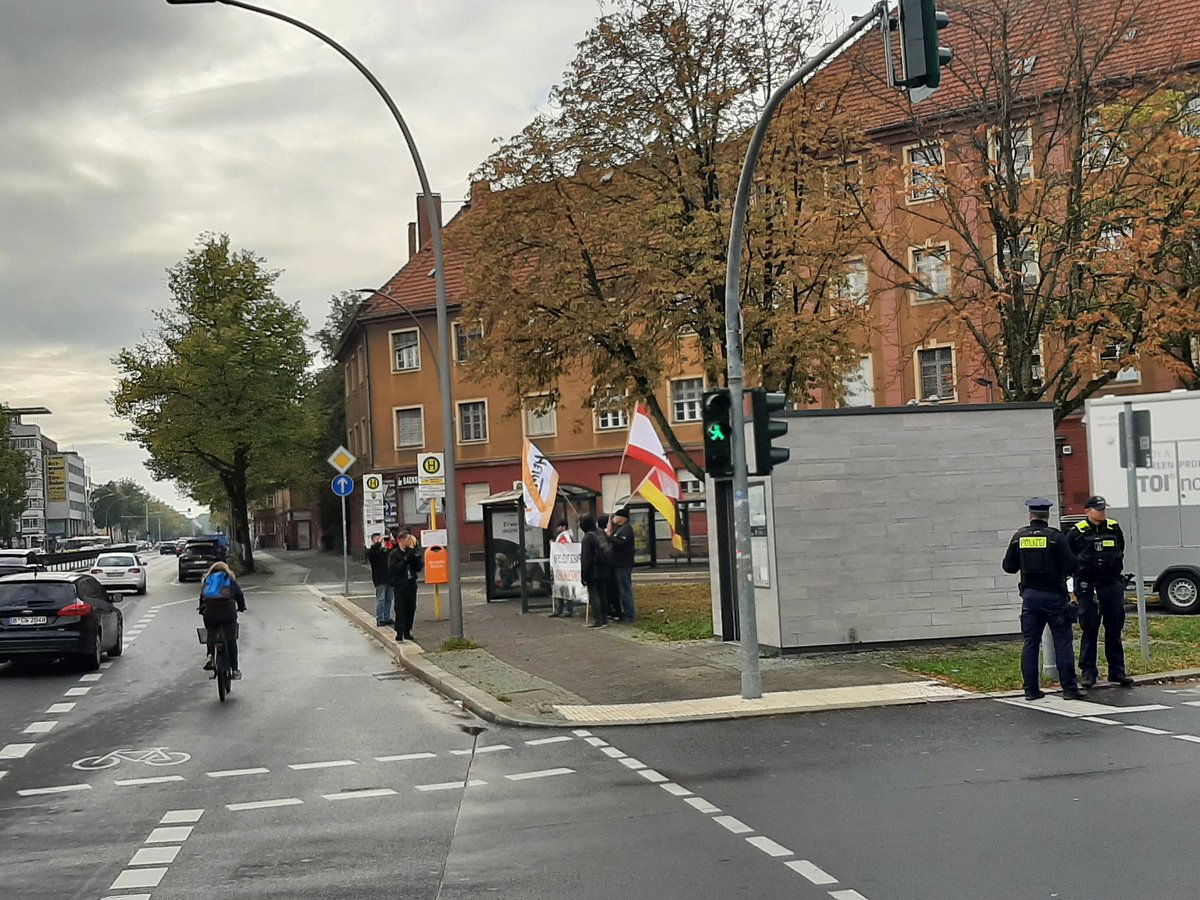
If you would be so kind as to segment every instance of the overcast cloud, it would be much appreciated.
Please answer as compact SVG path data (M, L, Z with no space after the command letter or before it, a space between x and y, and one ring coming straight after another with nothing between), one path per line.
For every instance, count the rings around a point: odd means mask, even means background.
M153 326L150 310L167 306L164 269L179 261L203 231L228 232L235 247L251 248L285 273L276 285L281 298L299 303L314 329L324 321L330 295L346 288L381 284L406 260L406 223L414 218L418 182L399 131L368 82L334 51L294 27L247 11L215 4L168 6L165 0L0 0L0 401L16 406L45 405L54 415L37 419L50 437L86 456L96 482L129 476L182 508L172 485L154 485L142 464L144 452L120 437L127 425L111 416L108 404L116 373L110 358ZM518 132L541 107L599 9L593 0L265 0L263 4L307 22L346 46L381 80L401 109L420 148L433 189L441 192L447 218L466 194L468 174L489 154L493 139Z

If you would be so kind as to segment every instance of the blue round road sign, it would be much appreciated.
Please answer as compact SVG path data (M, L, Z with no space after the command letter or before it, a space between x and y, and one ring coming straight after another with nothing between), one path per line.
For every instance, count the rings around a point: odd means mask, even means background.
M331 484L333 493L340 497L345 497L350 495L353 491L354 485L354 481L350 476L343 474L339 474L333 478Z

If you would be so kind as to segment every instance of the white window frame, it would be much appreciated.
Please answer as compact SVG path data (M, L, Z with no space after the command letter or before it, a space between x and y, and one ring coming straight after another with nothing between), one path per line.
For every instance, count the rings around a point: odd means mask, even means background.
M958 377L957 368L956 349L954 345L949 343L943 344L932 344L919 348L914 352L915 384L918 401L922 403L929 399L929 395L924 392L924 371L921 354L943 350L948 350L950 355L949 363L952 380L952 394L944 397L939 390L937 397L939 402L957 402L957 385Z
M914 281L925 287L911 289L913 303L927 303L938 302L948 296L952 286L952 274L950 268L950 244L948 242L930 243L923 246L909 246L909 270ZM934 290L933 282L927 283L922 279L919 269L919 261L918 256L932 256L940 252L944 254L945 284L945 291Z
M705 388L705 380L703 376L688 376L668 380L671 408L671 423L676 424L684 424L697 423L703 421L703 395ZM699 382L699 391L694 400L690 399L678 400L675 387L685 382ZM691 404L694 403L694 416L681 417L679 413L681 404Z
M1025 251L1022 267L1022 281L1027 288L1036 288L1041 279L1040 260L1040 248L1038 242L1033 236L1023 232L1020 238L1024 241ZM1002 257L1006 245L996 235L995 240L995 271L998 279L1002 278Z
M548 394L526 395L525 401L522 405L522 420L524 436L529 438L540 437L555 437L557 433L557 403L552 399L542 412L535 408L539 403L530 404L529 401L538 401L551 396ZM548 430L534 430L534 417L544 420L548 420Z
M420 371L422 366L421 354L420 333L418 328L409 328L390 330L388 334L389 349L391 372L395 374ZM413 334L415 343L411 346L415 349L416 365L397 367L397 349L395 343L395 337L400 334Z
M392 419L394 436L393 447L398 451L424 448L426 439L425 432L424 405L410 405L407 406L392 407ZM399 417L399 413L416 410L420 413L421 439L419 443L402 444Z
M456 363L465 363L470 361L470 354L469 350L472 340L482 339L483 333L483 323L481 318L476 324L476 328L469 332L464 332L464 326L462 320L457 320L452 323L453 331L454 358ZM465 357L461 353L460 335L466 335L466 347L468 351Z
M599 433L623 430L629 428L630 418L630 400L627 392L620 393L607 389L597 389L593 388L593 432ZM606 422L602 423L601 417L606 417Z
M906 184L906 203L910 205L928 202L938 199L941 188L941 179L944 175L945 159L944 148L940 140L906 145L903 149L903 156ZM936 152L938 160L934 165L914 162L914 157L919 153ZM940 177L935 173L939 170L943 173Z
M870 286L869 270L864 256L854 256L846 259L845 266L837 285L837 296L841 299L849 301L860 307L869 305L870 299ZM857 276L861 276L861 284L856 284Z
M873 364L873 354L861 354L859 368L843 377L844 391L844 396L841 404L842 408L870 408L876 406ZM860 382L865 389L857 397L867 398L870 402L847 402L851 399L849 389L851 381Z
M1015 136L1024 136L1024 140L1017 139L1014 144L1014 162L1015 174L1018 181L1023 182L1031 180L1034 176L1033 157L1034 150L1033 141L1033 130L1031 124L1022 126L1015 126L1011 129ZM1002 129L998 126L988 129L988 155L994 171L999 175L999 138ZM1025 153L1023 163L1019 153L1023 148Z
M1097 235L1096 253L1102 254L1116 251L1124 247L1126 242L1133 238L1133 228L1131 222L1124 219L1108 223L1101 227Z
M360 346L358 353L357 382L359 386L363 385L366 378L366 347L365 343Z
M1119 135L1108 134L1104 126L1102 112L1096 111L1088 114L1085 120L1082 141L1082 151L1084 167L1089 171L1097 171L1112 166L1124 165L1128 160L1126 153L1127 145Z
M704 481L695 477L688 469L684 468L676 470L676 474L680 484L680 489L681 495L685 498L690 495L695 495L702 494L704 490Z
M1044 353L1044 338L1040 335L1030 364L1032 379L1031 385L1036 388L1044 385L1045 372ZM1010 370L1007 380L1008 389L1013 390L1016 386Z
M1193 139L1200 139L1200 95L1196 95L1187 99L1180 109L1178 130L1183 136Z
M488 442L490 437L488 398L473 398L456 401L456 418L458 424L456 438L457 443L461 445L470 444L483 444ZM482 426L483 436L479 438L464 439L464 421L462 409L465 405L482 404L483 414Z
M464 504L464 522L482 522L484 518L484 509L480 502L492 494L489 482L481 483L466 483L462 485ZM482 496L479 495L482 487Z
M1112 384L1138 384L1141 380L1141 373L1139 368L1135 366L1127 366L1117 371ZM1112 341L1100 352L1099 357L1100 362L1116 363L1124 354L1124 342Z

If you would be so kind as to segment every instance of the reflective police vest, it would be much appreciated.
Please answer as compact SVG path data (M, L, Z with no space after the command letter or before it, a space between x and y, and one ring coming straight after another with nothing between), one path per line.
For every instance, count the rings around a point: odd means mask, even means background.
M1021 574L1024 583L1033 587L1042 587L1055 575L1056 570L1050 547L1049 528L1031 525L1020 530L1017 535Z
M1079 549L1079 556L1081 569L1092 574L1119 575L1123 566L1123 549L1118 538L1120 534L1119 526L1115 520L1107 519L1102 530L1086 519L1076 523L1075 528L1085 538Z

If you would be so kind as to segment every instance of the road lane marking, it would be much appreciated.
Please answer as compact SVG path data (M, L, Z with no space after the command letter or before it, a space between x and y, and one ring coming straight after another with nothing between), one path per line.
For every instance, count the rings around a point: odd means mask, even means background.
M58 703L54 704L46 710L46 714L61 714L70 712L75 708L77 704L73 702L68 703Z
M569 774L574 774L575 770L569 768L561 767L552 769L542 770L511 774L504 777L509 780L518 781L541 778Z
M140 848L129 862L129 866L158 865L168 865L174 861L181 849L178 845L172 847Z
M626 755L624 752L614 747L608 746L600 748L609 758L620 759Z
M1172 736L1179 740L1196 743L1200 743L1200 737L1188 734L1177 734Z
M28 734L44 734L49 732L59 723L55 720L53 721L41 721L33 722L24 729L23 733Z
M557 737L544 738L525 741L526 745L531 746L539 746L556 743L567 742L574 740L569 736L555 736Z
M375 761L380 762L391 762L435 758L437 754L430 752L418 752L405 754L387 756L375 757Z
M251 768L225 770L221 770L206 772L206 775L211 778L220 778L241 776L259 774L268 774L270 769L261 767Z
M128 869L122 872L108 890L116 890L130 888L138 888L157 887L168 870L165 866L155 868Z
M114 785L123 786L131 786L156 784L181 781L185 780L183 775L168 775L164 776L114 780Z
M1167 710L1173 708L1169 705L1157 704L1146 704L1146 705L1123 707L1114 706L1105 708L1110 715L1126 714Z
M473 753L480 754L508 750L512 750L511 746L504 744L498 745L490 745L476 748L473 750L451 750L450 753L454 755L469 755Z
M838 880L808 860L793 860L785 863L785 865L816 885L838 884Z
M106 670L113 666L113 661L105 661L100 664L100 668Z
M182 809L169 811L160 819L160 824L164 825L168 824L195 823L203 816L204 809Z
M289 768L295 770L308 770L326 768L351 766L357 763L353 760L348 760L344 759L340 760L295 764L290 764Z
M18 796L35 796L86 790L92 790L91 784L74 784L72 785L67 785L44 788L17 790Z
M360 789L343 791L338 793L322 795L324 800L334 801L397 795L397 791L389 788L381 788L379 789Z
M227 804L226 808L231 811L240 811L298 805L302 805L304 801L298 798L283 798L283 799Z
M754 830L733 816L728 815L714 816L713 821L735 834L743 834L752 833Z
M665 776L655 770L647 768L638 771L637 774L638 774L652 783L659 784L667 782L669 779Z
M664 790L676 797L687 797L692 795L692 792L686 788L672 782L669 782L658 785Z
M617 759L620 763L631 769L642 769L646 768L646 764L632 757L624 757Z
M594 747L604 747L608 746L607 742L597 737L589 737L585 738L585 742Z
M89 687L75 687L67 690L64 694L64 696L74 697L85 696L90 692L91 688Z
M151 900L152 894L123 894L121 895L113 895L103 898L103 900Z
M36 745L36 743L12 743L0 748L0 759L20 759L27 755Z
M449 782L421 785L416 785L416 790L424 792L439 791L487 785L487 781L473 779L465 783L461 781Z
M701 812L709 815L722 812L720 808L712 804L708 801L700 797L687 797L684 802Z
M1166 730L1140 725L1123 725L1128 730L1133 730L1142 733L1154 735L1168 735L1172 733Z
M187 840L193 830L194 826L190 825L180 825L176 826L162 826L154 828L144 843L168 843L181 842Z
M747 842L752 845L761 850L768 855L775 858L794 856L793 852L785 847L767 837L760 836L746 838Z
M589 730L581 729L577 729L572 732L575 736L580 737L589 737L593 735Z
M91 673L83 675L79 678L79 682L86 683L99 681L103 676L104 672L99 672L97 673Z
M865 896L855 890L842 890L838 891L832 891L828 893L833 900L869 900Z
M1200 706L1200 700L1195 701L1183 701L1183 705L1193 707Z
M1118 721L1097 716L1086 716L1081 718L1082 720L1100 724L1113 725L1120 725L1125 724Z

